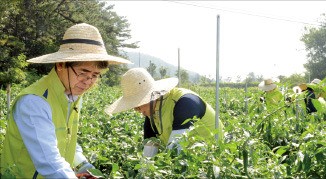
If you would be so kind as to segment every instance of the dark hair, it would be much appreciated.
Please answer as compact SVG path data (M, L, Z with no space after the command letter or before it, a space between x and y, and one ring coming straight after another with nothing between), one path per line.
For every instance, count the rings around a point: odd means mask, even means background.
M109 62L107 61L94 61L97 68L102 69L104 69L108 68L109 64ZM65 65L66 67L75 66L79 66L83 64L84 63L86 62L80 61L78 62L66 62Z

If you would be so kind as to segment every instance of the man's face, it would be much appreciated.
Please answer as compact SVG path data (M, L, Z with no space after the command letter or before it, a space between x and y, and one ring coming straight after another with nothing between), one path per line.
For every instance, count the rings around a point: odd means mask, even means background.
M102 69L97 68L96 63L94 62L85 62L80 65L71 67L72 66L66 66L64 69L63 64L57 66L57 71L58 75L65 87L65 91L67 94L80 95L87 91L89 88L93 86L100 77L100 76Z

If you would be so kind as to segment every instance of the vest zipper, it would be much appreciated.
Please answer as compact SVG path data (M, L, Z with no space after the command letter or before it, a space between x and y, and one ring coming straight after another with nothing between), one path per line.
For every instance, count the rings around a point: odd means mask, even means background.
M68 112L66 122L67 130L67 134L70 134L69 121L70 116L70 112L71 102L68 102Z
M38 173L37 169L34 174L32 179L37 179Z

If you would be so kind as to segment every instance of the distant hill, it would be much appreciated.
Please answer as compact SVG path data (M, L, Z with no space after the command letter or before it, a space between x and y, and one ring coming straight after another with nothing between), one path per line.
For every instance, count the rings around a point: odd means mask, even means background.
M156 73L154 76L154 78L159 79L160 77L159 69L162 65L163 66L167 68L167 76L172 77L176 77L176 73L178 69L178 67L174 65L170 64L159 58L146 54L135 52L125 52L124 55L127 56L130 61L134 63L135 64L128 64L128 68L130 68L139 67L139 60L140 62L140 67L147 68L149 65L149 63L150 61L156 65ZM189 76L189 80L194 83L195 83L199 82L200 76L198 73L191 71L185 69L187 72Z

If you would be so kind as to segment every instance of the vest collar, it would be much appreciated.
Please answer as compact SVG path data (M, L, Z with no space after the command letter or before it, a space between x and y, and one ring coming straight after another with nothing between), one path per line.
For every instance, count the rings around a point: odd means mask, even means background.
M53 69L52 67L52 69L49 74L49 77L54 80L51 83L55 85L55 87L53 89L55 90L56 94L59 94L64 92L66 99L70 102L72 102L77 101L78 97L77 95L72 95L74 96L66 94L65 91L66 90L63 84L57 74L54 67Z

